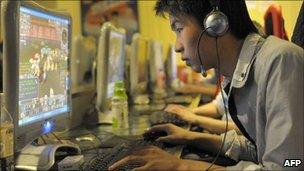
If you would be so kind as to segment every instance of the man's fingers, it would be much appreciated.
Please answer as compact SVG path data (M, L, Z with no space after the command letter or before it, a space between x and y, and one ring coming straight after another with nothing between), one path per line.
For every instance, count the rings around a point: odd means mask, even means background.
M126 157L115 163L108 168L110 170L115 170L127 164L144 164L144 158L143 160L142 156L141 156L130 155Z
M159 131L163 131L167 132L167 128L168 128L167 124L159 124L161 125L156 125L147 130L144 134L147 134L153 132Z
M113 171L111 170L115 170L126 164L131 162L131 161L136 159L132 156L127 156L129 157L126 157L111 165L108 169L108 170Z
M142 156L149 153L149 151L154 150L157 148L157 147L150 145L146 146L142 147L144 148L137 148L133 150L132 151L130 154L136 156Z
M175 144L177 142L174 142L178 139L173 135L167 135L169 136L160 137L155 140L159 142L171 143Z
M132 169L132 171L142 171L149 170L149 165L146 165Z

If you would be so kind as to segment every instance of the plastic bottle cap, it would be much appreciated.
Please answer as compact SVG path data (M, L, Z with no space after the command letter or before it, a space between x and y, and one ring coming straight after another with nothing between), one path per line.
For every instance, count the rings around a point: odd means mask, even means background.
M116 88L120 89L124 89L125 87L124 82L122 81L116 81L114 86L114 90Z

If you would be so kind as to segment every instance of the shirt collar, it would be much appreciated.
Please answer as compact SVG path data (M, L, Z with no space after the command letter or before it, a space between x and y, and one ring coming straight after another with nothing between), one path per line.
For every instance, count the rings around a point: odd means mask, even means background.
M231 85L232 86L236 88L241 88L246 83L249 73L251 67L256 55L254 54L256 49L257 44L261 36L255 33L252 33L247 36L243 44L239 57L238 62L233 75Z

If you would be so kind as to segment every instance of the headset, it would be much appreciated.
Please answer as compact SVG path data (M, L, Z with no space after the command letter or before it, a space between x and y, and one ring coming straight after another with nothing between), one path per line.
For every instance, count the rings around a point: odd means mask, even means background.
M221 144L221 146L214 159L210 165L206 170L209 170L214 164L218 158L223 148L225 141L228 129L228 110L224 99L222 87L220 81L220 73L219 75L220 69L220 63L218 49L218 40L217 38L224 35L228 29L229 28L229 24L227 16L219 10L219 4L220 0L209 0L210 3L213 9L210 13L208 13L204 19L203 24L203 29L200 34L199 37L197 44L197 52L198 56L201 66L201 73L203 77L206 77L207 75L206 71L203 67L202 59L201 58L199 48L200 43L202 36L206 31L209 36L216 38L216 50L217 60L218 70L217 75L218 79L218 83L220 87L220 92L222 96L226 118L226 129L223 140Z
M229 24L227 16L222 12L219 9L219 4L220 0L209 0L209 2L212 7L213 8L211 12L206 15L203 21L203 29L201 33L200 34L197 45L197 52L201 65L201 73L205 78L207 75L206 71L203 67L202 61L199 50L199 46L202 36L205 32L207 32L209 36L217 38L225 34L229 27Z
M219 9L219 4L220 0L209 0L210 3L213 9L212 10L209 14L207 14L205 18L203 23L205 29L208 28L207 31L208 34L213 37L218 37L224 35L228 29L229 25L228 19L226 15L222 12Z

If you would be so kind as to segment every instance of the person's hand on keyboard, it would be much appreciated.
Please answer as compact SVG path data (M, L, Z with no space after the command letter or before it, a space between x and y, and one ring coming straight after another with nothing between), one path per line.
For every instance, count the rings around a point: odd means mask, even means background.
M146 148L134 149L130 154L130 155L113 164L113 165L109 167L109 170L116 170L120 168L125 165L133 165L140 166L135 169L136 170L164 170L164 168L166 168L165 170L175 170L180 167L182 166L182 160L175 156L157 147L153 146L147 146Z
M169 123L170 124L165 124L157 125L152 127L143 134L146 135L153 134L156 132L164 132L167 134L163 134L157 138L156 137L156 141L168 143L175 144L186 144L191 138L191 132L179 127Z
M165 108L165 112L176 115L179 118L191 124L192 123L194 123L197 117L197 115L192 112L191 111L190 109L185 107L186 106L171 104L169 105Z

